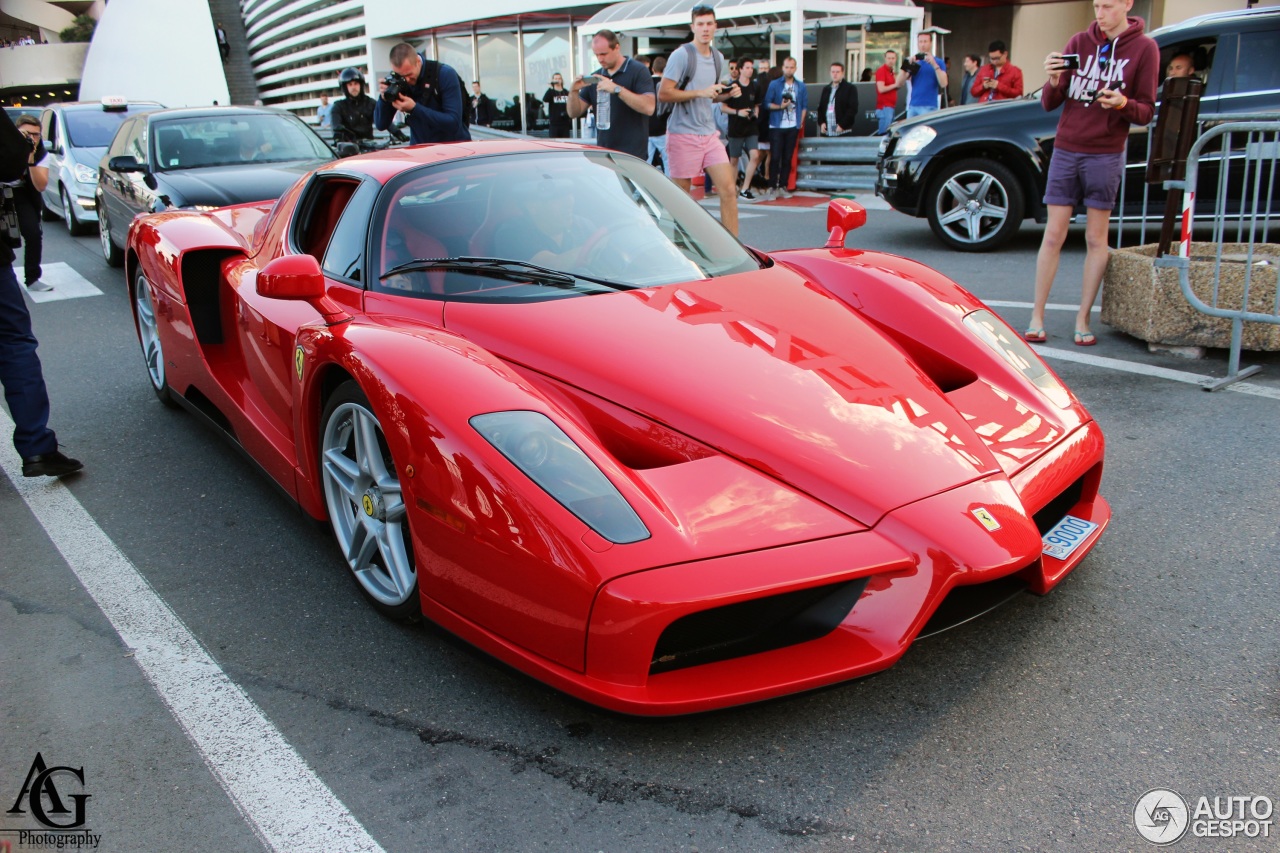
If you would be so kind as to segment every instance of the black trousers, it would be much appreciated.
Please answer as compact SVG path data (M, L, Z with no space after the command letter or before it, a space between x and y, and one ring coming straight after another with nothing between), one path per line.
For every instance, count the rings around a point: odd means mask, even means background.
M42 240L41 203L23 194L15 192L15 200L21 236L23 241L25 283L29 285L41 278Z
M791 162L800 129L794 127L785 129L779 128L771 128L770 133L771 163L771 187L785 189L788 184L790 176Z

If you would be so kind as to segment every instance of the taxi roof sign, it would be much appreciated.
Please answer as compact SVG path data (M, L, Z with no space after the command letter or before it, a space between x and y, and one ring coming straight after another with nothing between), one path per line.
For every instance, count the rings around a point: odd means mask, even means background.
M116 95L111 95L101 97L101 103L104 111L119 111L128 109L128 101L125 97Z

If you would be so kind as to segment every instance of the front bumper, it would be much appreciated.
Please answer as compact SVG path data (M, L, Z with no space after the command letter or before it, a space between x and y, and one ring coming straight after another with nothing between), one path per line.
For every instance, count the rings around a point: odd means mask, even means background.
M930 157L889 157L878 161L875 193L886 200L894 209L912 216L921 216L921 198L923 194L922 177Z
M66 184L70 201L75 207L75 214L78 221L83 223L98 222L98 215L95 195L96 189L95 185Z
M903 655L954 588L1014 580L1037 594L1051 590L1087 555L1110 520L1110 507L1099 494L1104 440L1096 423L1088 422L1012 478L997 473L892 511L871 530L788 546L638 572L613 579L597 593L588 628L585 672L570 671L489 636L479 644L567 693L615 711L644 715L688 714L767 699L864 676L889 667ZM749 648L747 653L725 652L756 627L748 620L770 614L773 600L781 607L814 592L822 599L802 615L830 619L817 636L790 644ZM1098 529L1064 562L1042 554L1041 531L1067 514L1098 523ZM452 630L474 637L454 614L429 608L429 615ZM690 617L702 619L695 629L673 639L673 629L690 625ZM999 524L994 531L981 522L980 509ZM830 604L846 608L832 618ZM702 646L679 649L680 642Z

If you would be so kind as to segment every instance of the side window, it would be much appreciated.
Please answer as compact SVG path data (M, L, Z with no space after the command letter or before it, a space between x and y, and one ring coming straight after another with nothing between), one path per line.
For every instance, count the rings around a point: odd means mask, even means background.
M344 215L355 198L366 195L358 192L363 186L358 180L344 176L324 176L315 178L306 189L298 208L300 213L294 225L293 242L297 250L315 257L330 276L359 281L362 264L365 232L368 220L368 210L372 204L371 198L363 203L364 215ZM371 187L371 192L376 195L376 187ZM339 227L342 222L347 223L345 228Z
M147 123L144 119L135 122L134 126L126 143L125 154L132 156L141 164L148 164Z
M58 124L56 118L56 114L51 110L46 110L42 117L42 134L47 147L51 150L55 150L58 146Z
M366 238L372 215L372 209L379 190L379 185L373 182L366 182L361 184L347 205L332 235L322 263L322 269L331 276L356 282L364 282Z
M113 139L108 152L108 157L113 157L122 155L126 153L126 146L133 131L136 124L136 120L130 120L123 125Z
M1236 92L1242 94L1267 92L1280 89L1280 30L1240 32L1235 85Z

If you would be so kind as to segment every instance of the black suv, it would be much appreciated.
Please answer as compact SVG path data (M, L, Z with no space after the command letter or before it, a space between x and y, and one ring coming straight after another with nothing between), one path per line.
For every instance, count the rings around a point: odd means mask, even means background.
M1060 111L1045 112L1038 91L1021 99L947 109L894 124L880 146L876 192L898 211L928 219L933 232L949 247L963 251L988 251L1011 239L1025 218L1047 221L1042 199ZM1200 106L1200 114L1251 114L1280 111L1280 9L1274 7L1201 16L1151 33L1161 49L1161 72L1175 54L1188 53L1196 60L1196 72L1206 83ZM1147 128L1131 129L1123 199L1116 209L1128 218L1141 217L1148 145ZM1163 214L1164 190L1156 185L1148 197L1148 216L1159 217Z

